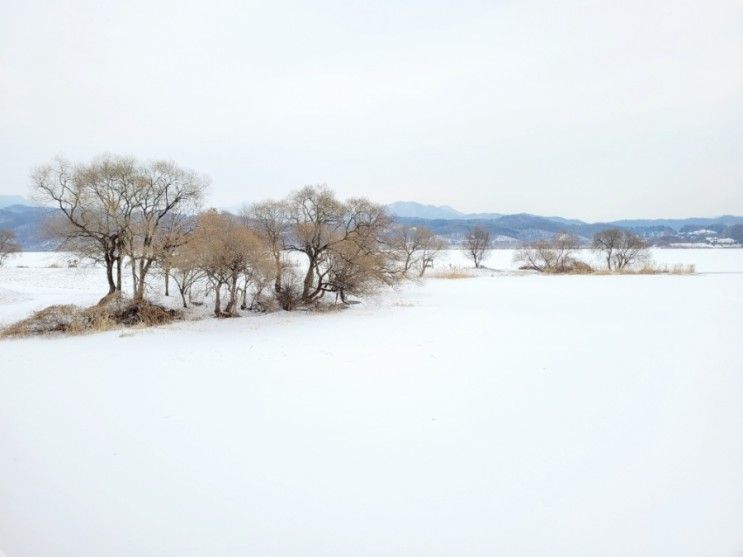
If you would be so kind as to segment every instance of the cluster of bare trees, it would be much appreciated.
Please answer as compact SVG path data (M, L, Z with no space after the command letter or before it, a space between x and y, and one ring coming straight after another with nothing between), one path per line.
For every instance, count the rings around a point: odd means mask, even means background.
M364 199L338 200L330 190L323 186L303 188L286 199L267 201L249 207L242 214L243 221L257 232L265 243L272 264L273 288L276 299L282 308L289 309L314 303L330 293L346 304L349 295L357 296L369 293L382 285L392 285L414 272L421 276L430 268L440 251L446 247L446 243L424 227L394 227L391 218L383 207Z
M515 253L514 260L521 264L521 268L549 273L588 272L593 270L589 264L575 257L575 251L581 248L580 237L566 232L560 232L547 239L538 240L523 247ZM608 229L595 233L591 247L604 261L608 271L622 271L638 263L647 263L649 259L648 244L641 237L626 229Z
M11 254L19 252L21 248L15 233L11 230L4 229L0 229L0 266L2 266L5 261Z
M183 245L173 256L168 269L173 275L181 296L183 306L187 308L187 296L190 297L192 288L198 280L205 279L209 289L214 294L214 315L227 317L236 315L238 306L247 309L248 292L255 291L255 297L259 296L265 283L265 278L270 270L268 264L268 252L265 244L255 231L248 228L238 219L227 213L219 213L213 210L200 214L193 233Z
M130 267L133 299L140 300L144 298L148 275L155 264L162 261L184 243L193 225L193 217L199 209L208 181L196 173L179 167L172 162L160 161L142 163L130 157L104 155L86 164L73 164L63 159L56 159L53 163L38 167L31 175L36 196L45 203L53 204L59 210L48 224L49 232L63 240L63 247L102 262L105 266L109 295L120 294L122 290L122 274L125 263Z
M166 296L173 280L185 308L192 299L194 288L199 285L214 296L214 313L218 316L233 316L240 309L263 309L272 300L285 310L315 304L329 294L346 304L351 296L364 295L383 285L392 285L413 273L421 276L447 244L426 228L395 227L383 207L364 199L340 200L325 186L308 186L281 200L270 200L247 207L240 216L200 208L208 181L204 177L169 162L140 162L132 158L106 155L85 164L72 164L60 158L35 170L32 181L38 198L60 209L48 224L49 232L62 239L62 247L104 263L109 294L100 302L122 294L122 276L127 266L131 275L132 300L143 300L153 269L165 279Z
M215 314L222 316L234 315L240 300L240 309L264 309L271 299L286 311L315 304L329 294L342 303L350 303L349 296L363 296L382 286L395 284L414 271L421 276L446 244L428 229L395 227L383 207L364 199L338 200L332 191L323 186L308 186L281 200L268 200L246 207L238 218L226 213L206 212L199 217L191 238L174 256L169 267L185 305L191 288L202 278L206 278L215 296ZM219 307L223 288L227 295L225 308Z

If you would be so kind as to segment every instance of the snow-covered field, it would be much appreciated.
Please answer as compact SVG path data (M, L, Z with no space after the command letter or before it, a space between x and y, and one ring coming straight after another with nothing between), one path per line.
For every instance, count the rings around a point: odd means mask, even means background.
M696 263L697 276L541 276L486 272L476 278L413 283L342 312L253 315L239 319L187 321L159 329L119 331L81 337L0 341L0 551L9 557L100 556L518 556L741 556L743 548L743 250L667 250L654 253L657 263ZM0 323L8 323L50 303L94 303L104 292L99 268L48 268L59 254L23 254L0 269ZM513 270L510 251L496 251L487 263L495 269Z

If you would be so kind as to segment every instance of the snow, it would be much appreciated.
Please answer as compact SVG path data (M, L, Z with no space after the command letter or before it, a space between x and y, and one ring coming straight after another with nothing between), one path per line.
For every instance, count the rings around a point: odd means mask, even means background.
M66 338L0 341L0 551L9 556L333 556L410 555L731 556L743 553L743 349L741 338L743 250L657 250L653 257L661 264L696 263L697 276L546 276L513 273L512 251L495 251L487 263L494 270L466 280L428 280L388 292L345 311L316 314L299 312L182 322L167 327ZM8 322L48 303L92 303L102 294L100 269L48 269L50 254L23 254L0 270L0 322ZM440 266L466 264L457 252Z

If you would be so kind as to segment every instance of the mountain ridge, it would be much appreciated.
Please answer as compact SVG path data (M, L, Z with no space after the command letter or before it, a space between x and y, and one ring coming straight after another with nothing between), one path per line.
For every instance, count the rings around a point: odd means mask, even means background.
M668 246L694 244L719 245L743 245L743 217L728 215L717 217L696 217L676 219L625 219L614 221L593 223L556 216L543 216L526 213L507 214L493 213L463 213L449 206L432 206L409 201L389 204L388 209L398 224L412 226L426 226L435 233L456 243L460 241L476 223L489 230L498 247L511 247L526 242L548 237L558 232L568 232L579 236L586 245L595 232L611 227L625 228L643 236L655 246ZM0 196L0 228L8 228L16 233L24 250L35 251L45 251L54 250L56 243L42 234L43 222L55 209L32 204L21 197L22 204L2 205L3 200L15 199L20 196Z

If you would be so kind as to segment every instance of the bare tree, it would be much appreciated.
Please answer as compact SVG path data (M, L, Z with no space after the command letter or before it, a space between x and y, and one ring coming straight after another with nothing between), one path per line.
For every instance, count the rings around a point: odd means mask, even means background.
M285 243L286 249L304 254L307 266L302 284L301 302L306 305L317 301L328 292L335 292L345 301L346 294L361 290L360 285L380 284L391 280L394 273L393 253L387 248L385 238L389 233L391 220L383 207L363 199L355 199L344 202L339 201L330 190L323 186L317 187L307 186L290 197L287 203L287 233Z
M332 244L342 241L344 234L344 206L325 186L317 187L307 186L293 195L288 202L288 227L287 249L303 253L307 258L307 267L303 281L301 298L303 303L309 303L323 295L323 281L327 273L321 270L325 253Z
M593 249L600 253L604 256L608 270L611 271L615 252L618 248L622 234L622 230L615 228L611 229L607 229L594 234L592 244Z
M647 242L639 236L628 230L623 230L620 239L618 246L615 250L613 258L614 264L614 269L620 271L639 262L646 262L649 258L649 250Z
M427 269L433 268L435 259L438 258L439 254L448 248L449 244L445 239L434 235L426 242L421 246L420 267L419 276L422 277Z
M476 268L480 268L489 251L492 249L492 243L489 231L480 225L477 225L471 229L465 237L464 242L465 252L468 258L472 260Z
M2 266L8 256L21 251L21 246L14 231L7 229L0 229L0 266Z
M164 161L155 161L138 166L137 178L128 192L133 211L127 230L127 250L131 265L133 284L133 298L138 301L144 298L147 274L157 261L167 261L167 257L185 242L193 226L193 216L199 208L208 182L206 178L192 171L180 168L175 163Z
M135 300L143 298L147 274L155 261L165 253L172 252L183 239L186 222L197 208L206 185L206 179L190 171L179 168L174 163L159 161L141 164L133 158L102 154L90 163L73 165L64 159L56 159L53 163L39 167L31 174L37 197L56 206L59 210L48 225L48 230L61 239L64 247L104 263L109 290L107 297L122 290L122 268L124 257L128 256L131 265L133 284L133 296Z
M136 164L132 158L104 155L85 165L74 165L61 158L55 159L52 163L38 167L31 175L36 195L40 200L55 205L59 210L48 225L53 234L61 239L64 247L77 251L84 256L89 256L104 262L109 295L121 291L121 269L126 232L133 209L127 193L136 178Z
M232 215L211 210L200 215L196 229L189 243L190 248L195 250L199 268L204 272L211 285L215 298L214 314L218 317L228 317L236 315L240 281L246 274L254 271L268 259L268 251L262 239ZM222 292L225 288L228 297L224 309L222 305Z
M391 220L382 207L363 199L356 199L346 202L348 217L344 238L331 247L321 267L327 271L326 277L321 286L323 292L332 292L344 303L348 303L348 294L359 295L371 293L381 284L392 285L400 279L394 252L387 249L385 241Z
M584 267L573 257L574 252L580 247L580 238L570 233L561 232L546 240L539 240L523 247L514 254L514 260L522 264L522 268L544 272L563 273L574 269L578 266Z
M416 269L419 276L423 276L427 268L433 267L434 260L447 245L445 241L437 236L429 228L421 226L417 227L401 226L394 229L391 234L390 243L393 249L399 253L403 275L407 275L411 270Z
M181 297L183 308L188 308L188 304L191 299L192 288L200 281L206 277L200 266L199 253L196 251L194 243L189 242L182 245L177 249L167 255L163 262L162 267L163 273L168 273L175 283Z
M274 289L277 293L281 291L282 282L281 278L285 267L284 256L284 243L288 222L288 209L286 201L268 201L255 204L242 211L242 217L246 225L262 237L271 254L274 264Z
M621 271L637 262L646 261L649 256L647 241L629 230L613 228L594 233L592 245L594 249L604 257L608 271Z

